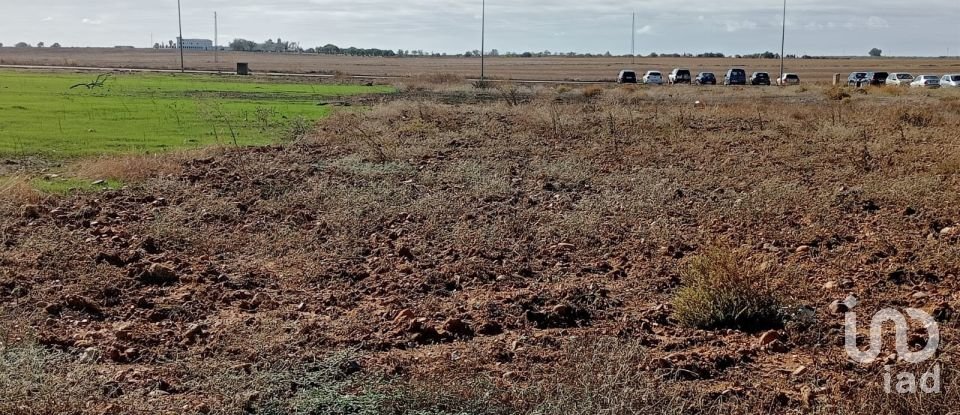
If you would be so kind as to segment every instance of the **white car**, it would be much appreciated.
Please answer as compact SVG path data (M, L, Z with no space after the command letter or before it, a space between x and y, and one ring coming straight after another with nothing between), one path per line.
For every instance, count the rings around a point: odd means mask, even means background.
M886 81L886 85L903 86L908 86L914 81L914 77L908 73L891 73L888 77Z
M940 81L938 77L934 75L921 75L916 77L914 81L909 85L912 87L936 88L940 88Z
M800 85L800 79L798 75L793 73L784 73L781 77L777 79L776 83L781 86Z
M658 71L647 71L645 75L642 78L642 83L647 84L662 85L663 81L662 74Z
M960 87L960 74L947 74L942 77L939 84L943 87Z

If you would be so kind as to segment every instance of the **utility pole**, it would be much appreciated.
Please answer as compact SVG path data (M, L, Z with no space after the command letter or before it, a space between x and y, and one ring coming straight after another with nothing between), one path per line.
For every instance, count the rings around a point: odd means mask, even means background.
M214 33L215 31L214 41L215 63L219 63L218 56L219 51L218 32L218 20L217 13L215 10L214 15Z
M485 0L482 0L482 20L481 43L481 72L480 79L482 83L485 79Z
M178 12L179 37L178 40L178 48L180 49L181 73L185 72L184 54L183 47L182 42L183 44L182 20L181 5L181 1L177 0Z
M782 35L780 61L780 77L778 83L782 85L783 75L784 75L785 43L786 16L786 6L787 2L784 0L783 3L783 14Z
M631 38L631 50L632 64L636 64L636 53L635 49L636 33L636 12L634 11L632 15Z

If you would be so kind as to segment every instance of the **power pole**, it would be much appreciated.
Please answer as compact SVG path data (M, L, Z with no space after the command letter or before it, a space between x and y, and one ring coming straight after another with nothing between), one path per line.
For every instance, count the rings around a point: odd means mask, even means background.
M181 4L180 0L177 1L178 11L178 20L179 30L178 47L180 50L181 73L185 73L184 53L183 48L182 42L183 44L182 19L181 8Z
M485 78L485 0L482 0L482 20L481 43L481 73L480 77L481 83Z
M782 84L783 77L784 73L785 45L785 40L786 18L786 6L787 2L784 0L783 3L783 14L782 35L780 61L780 73L779 84Z
M218 39L218 20L217 13L215 10L214 15L214 29L215 33L214 40L215 63L218 63L219 44Z
M636 54L635 50L636 32L636 12L634 11L632 15L631 38L631 50L632 64L636 64Z

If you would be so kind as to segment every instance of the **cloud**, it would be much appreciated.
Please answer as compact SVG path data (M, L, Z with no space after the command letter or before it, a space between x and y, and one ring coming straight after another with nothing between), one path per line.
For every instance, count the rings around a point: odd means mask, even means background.
M653 34L653 27L649 24L642 27L641 27L636 30L636 33L640 35L644 35Z
M874 28L888 28L889 25L886 19L876 16L870 16L866 22L867 27Z
M49 16L44 18L40 21L45 22L49 22L54 20L54 18Z
M102 24L102 20L98 19L94 20L95 19L84 18L80 21L84 24L94 25L98 25Z
M757 23L753 21L749 20L736 21L728 20L723 23L723 24L727 32L736 32L744 30L752 30L757 28Z

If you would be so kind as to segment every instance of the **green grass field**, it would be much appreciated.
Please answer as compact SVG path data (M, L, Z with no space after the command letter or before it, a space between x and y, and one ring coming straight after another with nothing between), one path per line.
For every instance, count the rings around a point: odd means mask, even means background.
M0 71L0 157L38 156L57 159L132 152L151 152L211 145L262 145L281 139L292 126L321 118L330 112L330 107L317 105L322 101L350 95L393 92L393 87L266 82L230 77L172 74L114 74L100 88L70 87L76 84L92 82L98 74Z

